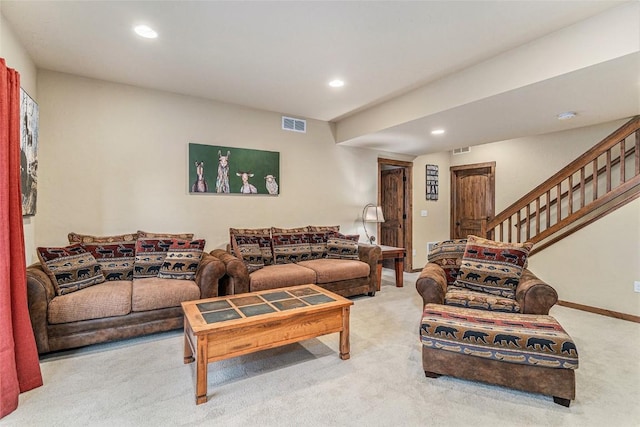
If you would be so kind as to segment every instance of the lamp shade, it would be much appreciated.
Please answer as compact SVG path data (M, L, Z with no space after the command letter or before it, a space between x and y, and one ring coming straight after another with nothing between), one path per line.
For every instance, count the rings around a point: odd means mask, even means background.
M364 213L363 218L365 222L371 222L380 223L385 222L381 206L367 205Z

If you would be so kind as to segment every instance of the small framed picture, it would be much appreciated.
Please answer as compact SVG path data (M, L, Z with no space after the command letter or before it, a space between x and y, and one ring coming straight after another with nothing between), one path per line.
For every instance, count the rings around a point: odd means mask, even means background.
M438 201L438 165L432 165L426 164L426 200Z

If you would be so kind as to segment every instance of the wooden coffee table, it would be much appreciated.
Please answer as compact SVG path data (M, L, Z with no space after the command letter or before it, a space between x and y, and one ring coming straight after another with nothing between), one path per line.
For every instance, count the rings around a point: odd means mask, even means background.
M349 359L349 318L351 301L315 285L304 285L292 287L185 302L181 303L184 313L184 364L196 361L196 404L206 403L207 399L207 363L292 343L330 333L340 332L340 358L344 360Z

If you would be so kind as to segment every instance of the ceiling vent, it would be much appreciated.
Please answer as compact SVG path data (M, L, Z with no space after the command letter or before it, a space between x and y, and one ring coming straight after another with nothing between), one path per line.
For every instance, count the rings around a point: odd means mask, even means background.
M306 133L306 120L282 116L282 129L284 130L298 132L302 133Z
M470 147L463 147L461 148L457 148L453 150L453 154L455 155L469 153L470 151Z

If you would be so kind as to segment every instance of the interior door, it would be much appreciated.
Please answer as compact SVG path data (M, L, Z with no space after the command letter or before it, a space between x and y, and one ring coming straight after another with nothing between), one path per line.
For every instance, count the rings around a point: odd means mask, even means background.
M381 204L383 211L385 222L381 223L380 244L395 247L404 247L405 243L404 239L405 203L404 197L405 191L404 187L405 183L405 168L395 168L397 169L383 170L381 173Z
M481 164L451 167L451 238L465 238L470 234L482 237L487 237L486 223L494 217L495 193L495 162Z

